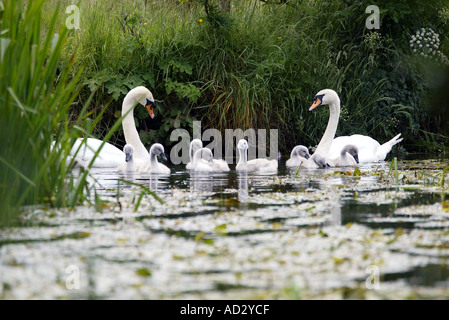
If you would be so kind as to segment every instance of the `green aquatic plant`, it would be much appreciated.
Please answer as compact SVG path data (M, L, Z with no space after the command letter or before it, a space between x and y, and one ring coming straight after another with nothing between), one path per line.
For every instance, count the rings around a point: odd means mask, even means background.
M66 191L66 175L71 164L64 162L71 144L76 136L75 129L69 129L69 107L75 102L79 92L79 81L82 74L82 68L75 72L71 70L73 63L73 56L63 56L62 52L69 31L67 28L57 29L56 24L59 14L58 5L50 21L44 24L42 17L43 0L25 2L20 0L1 2L0 27L1 32L0 53L0 143L2 147L0 151L0 202L3 208L0 213L0 224L7 224L20 211L21 206L39 203L45 200L53 201Z
M434 174L428 173L421 170L418 170L418 173L422 176L426 176L424 177L431 178L429 180L431 184L437 186L442 187L444 188L446 180L446 175L449 171L449 166L443 169L439 170L440 171Z
M392 174L394 178L396 184L398 184L399 177L398 168L398 164L397 157L394 157L392 161L391 162L388 174L387 176L389 176Z
M160 203L164 203L164 202L157 194L152 191L147 187L143 185L132 182L124 179L121 179L117 182L122 182L131 186L133 186L137 187L141 190L138 196L134 206L135 213L138 209L144 196L146 195L150 195L151 196ZM119 198L117 200L119 203Z
M1 29L0 50L0 144L3 146L0 151L0 202L3 208L0 213L0 225L12 224L24 205L45 204L58 207L72 207L85 202L101 210L101 200L97 194L93 202L88 197L93 188L87 181L90 176L90 170L98 153L94 157L85 170L81 169L80 174L75 177L72 171L75 161L72 151L79 152L83 143L78 150L72 150L72 146L77 138L84 137L84 144L98 125L108 108L109 103L104 105L99 112L95 109L91 110L95 90L83 101L78 97L82 89L81 80L84 68L79 66L75 69L76 50L68 56L64 54L69 36L77 32L65 26L58 26L61 6L57 5L47 23L43 21L43 8L46 1L38 0L32 2L16 1L0 2L0 25ZM102 139L104 145L120 127L122 118L118 118L110 128L108 132ZM70 111L73 105L78 105L77 115L72 115Z

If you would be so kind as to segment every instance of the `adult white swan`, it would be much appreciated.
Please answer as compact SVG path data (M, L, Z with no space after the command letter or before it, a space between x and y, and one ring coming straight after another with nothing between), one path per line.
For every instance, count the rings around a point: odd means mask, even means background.
M247 160L248 143L244 138L238 141L237 147L239 151L239 160L236 166L236 171L273 171L277 170L278 166L277 160L272 160L261 158L251 160Z
M338 94L333 90L329 89L325 89L318 92L314 98L314 102L308 111L310 111L322 105L329 105L330 114L328 124L324 134L315 152L324 155L329 158L335 158L340 156L343 149L347 144L355 145L358 149L359 162L372 162L383 161L393 146L403 140L399 134L389 141L381 145L374 139L368 136L356 134L357 135L339 137L334 139L339 120L340 110L340 100Z
M138 86L128 92L124 99L122 106L122 116L124 116L122 123L126 143L131 145L134 149L134 157L136 168L151 162L150 156L140 139L136 128L133 113L133 109L138 103L146 107L151 118L154 118L154 109L155 103L152 93L146 88L142 86ZM75 158L80 165L85 166L89 165L95 154L103 143L102 140L91 138L78 138L73 146L71 150L71 156ZM101 149L92 166L93 167L118 167L123 161L125 154L121 150L109 143L105 143Z
M129 91L125 97L122 106L122 118L123 116L122 125L126 143L132 145L134 149L134 160L146 162L150 160L150 155L141 141L135 125L134 115L132 109L138 104L146 107L149 114L152 119L154 118L154 112L155 102L152 93L146 88L142 86L139 86Z

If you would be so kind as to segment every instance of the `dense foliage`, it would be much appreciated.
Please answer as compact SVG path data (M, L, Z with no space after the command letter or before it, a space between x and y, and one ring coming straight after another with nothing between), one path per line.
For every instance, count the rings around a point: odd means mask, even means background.
M85 86L81 100L99 87L94 105L103 106L113 97L113 103L96 132L101 137L118 117L122 99L130 87L143 84L149 88L159 102L156 121L149 120L143 109L136 112L142 141L148 144L156 140L170 147L169 134L175 127L191 128L193 118L201 120L203 129L213 127L222 130L228 128L280 128L280 149L285 153L298 143L312 146L317 144L327 123L327 110L311 113L307 111L316 92L324 88L331 88L339 92L342 103L342 115L337 135L356 133L368 134L383 142L400 132L406 137L402 145L408 150L441 150L447 142L447 120L430 111L431 104L427 99L435 86L434 79L440 77L447 63L413 52L410 41L421 28L431 28L439 37L440 56L448 56L449 13L447 1L376 1L380 11L380 29L366 29L365 22L371 13L364 13L372 1L261 1L257 0L239 1L188 0L148 1L82 2L81 7L81 29L74 30L67 49L68 56L77 47L76 65L85 68L83 79ZM114 138L118 145L124 145L123 137L118 133ZM223 3L231 5L222 11ZM447 100L438 103L447 105Z

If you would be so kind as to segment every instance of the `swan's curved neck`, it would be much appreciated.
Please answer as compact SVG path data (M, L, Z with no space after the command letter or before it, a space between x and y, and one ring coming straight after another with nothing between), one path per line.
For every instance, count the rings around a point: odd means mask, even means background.
M239 149L239 159L238 164L245 165L247 164L247 150L241 149Z
M159 168L159 164L161 163L158 162L156 153L152 153L154 152L150 153L150 165L152 169Z
M126 143L131 144L134 148L134 156L138 159L148 159L148 152L147 150L141 141L138 133L136 128L133 113L133 108L135 104L134 99L132 99L128 96L126 96L123 102L122 109L122 115L124 117L122 121L122 125L126 142Z
M330 111L328 124L326 129L316 149L315 153L328 154L333 140L335 136L338 124L340 112L340 101L337 101L329 105L329 109Z
M193 159L191 159L192 164L196 165L197 164L198 164L201 159L201 155L198 153L199 154L195 153L195 156L194 154Z

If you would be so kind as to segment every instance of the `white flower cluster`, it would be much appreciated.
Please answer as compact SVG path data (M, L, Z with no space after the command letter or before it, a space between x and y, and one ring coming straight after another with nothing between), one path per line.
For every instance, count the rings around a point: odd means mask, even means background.
M415 54L418 54L426 58L430 58L434 60L438 61L444 64L449 64L449 60L447 58L439 49L440 43L439 34L435 33L431 28L422 28L417 31L415 35L411 37L410 43L410 47Z

